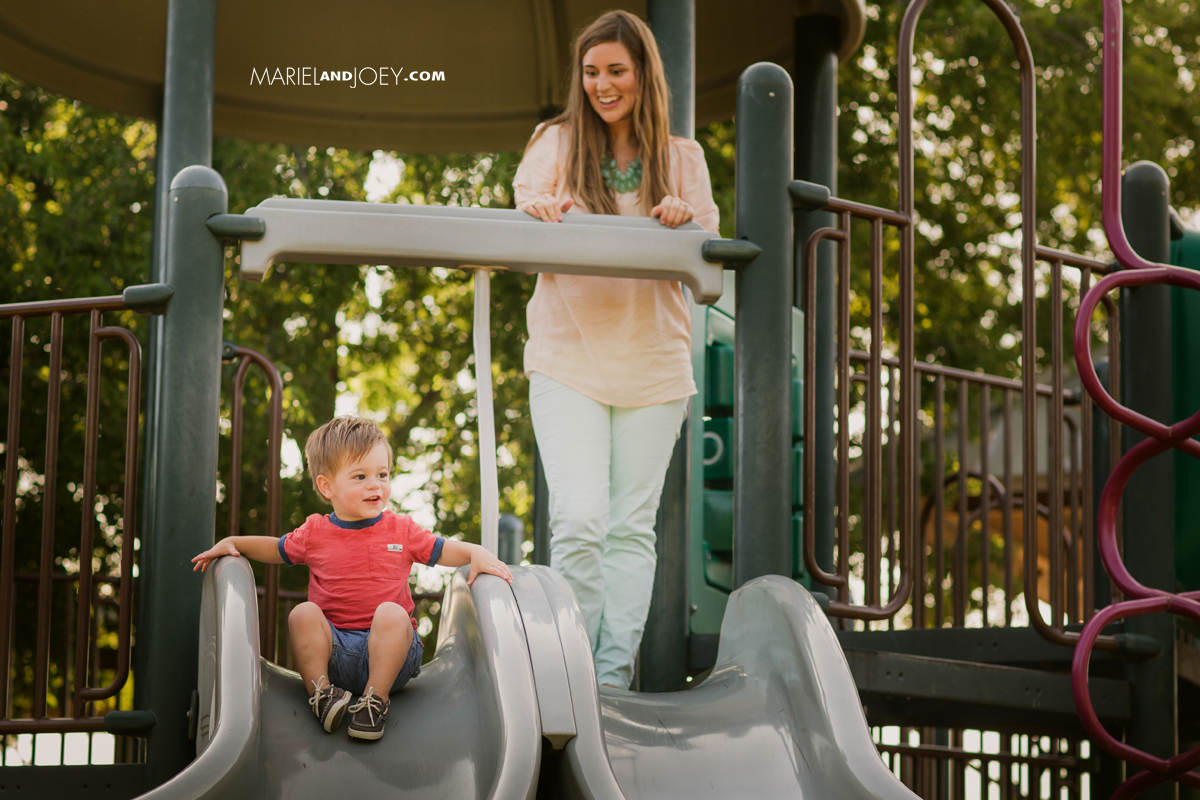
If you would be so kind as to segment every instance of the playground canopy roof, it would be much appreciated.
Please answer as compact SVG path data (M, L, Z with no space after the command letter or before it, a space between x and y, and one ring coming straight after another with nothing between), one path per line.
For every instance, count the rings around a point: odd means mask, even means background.
M349 0L338 5L306 0L219 3L216 48L214 133L260 140L414 152L467 152L521 149L538 121L563 104L573 35L614 3L603 0L459 0L451 3L399 3L394 0ZM0 0L0 69L45 89L106 108L150 119L158 118L162 95L168 3L163 0L121 0L117 2ZM865 20L863 0L740 0L696 0L696 122L702 124L732 117L738 74L755 61L792 64L793 19L798 15L828 14L842 19L841 60L848 58L861 41ZM355 72L355 80L340 82L322 74ZM645 2L618 4L644 17ZM255 81L267 69L276 81ZM386 69L387 85L379 85L379 70Z

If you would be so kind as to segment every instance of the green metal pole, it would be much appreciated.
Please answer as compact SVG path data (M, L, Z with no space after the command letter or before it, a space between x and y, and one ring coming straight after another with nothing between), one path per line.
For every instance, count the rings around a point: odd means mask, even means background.
M205 166L191 166L175 175L168 198L167 247L162 279L174 288L174 297L163 318L159 352L159 409L154 428L147 433L147 453L153 453L147 481L158 490L143 525L137 683L144 706L158 718L147 745L146 779L148 789L161 784L183 769L195 753L188 736L188 711L197 676L201 580L192 572L191 557L211 546L214 538L224 275L223 247L206 226L207 217L227 211L227 191L219 174Z
M169 282L165 275L168 247L169 192L173 178L184 167L194 164L212 166L212 115L215 54L217 0L170 0L168 4L163 103L157 138L156 191L154 209L154 242L150 275L153 282ZM160 413L163 328L166 318L154 316L149 321L145 380L145 428L148 438L157 426ZM158 494L155 482L157 449L149 439L144 450L142 470L141 548L139 554L142 572L138 582L138 597L146 598L146 565L152 561L156 541L147 534ZM138 645L135 654L135 706L140 709L147 708L144 676L154 669L148 648ZM147 602L138 603L138 632L147 630Z
M676 444L665 480L656 526L656 569L651 603L643 639L637 681L641 691L670 691L683 688L686 684L689 621L688 566L690 523L689 505L690 473L690 425L697 410L693 407ZM695 0L649 0L647 7L647 17L659 47L671 93L671 134L694 139L695 9Z
M1120 300L1122 402L1130 408L1165 424L1173 423L1171 294L1169 286L1150 286L1122 289ZM1174 539L1174 470L1170 450L1147 462L1133 475L1123 495L1124 560L1134 578L1146 586L1169 591L1175 590ZM1127 663L1126 674L1132 689L1132 717L1125 731L1128 744L1164 759L1177 754L1177 723L1175 618L1167 614L1133 617L1124 621L1125 632L1153 636L1164 649L1152 659ZM1142 257L1155 263L1170 262L1169 181L1161 166L1141 161L1127 168L1122 180L1122 215L1131 247ZM1169 781L1139 795L1146 800L1177 798L1178 785ZM1127 451L1145 436L1127 426L1123 429L1122 446Z
M654 33L662 58L671 95L670 117L672 135L694 139L695 119L694 105L695 63L695 0L647 0L647 20Z
M738 142L736 158L736 235L760 246L763 253L738 272L736 285L735 394L735 426L733 567L735 588L766 573L791 577L791 324L793 289L793 234L791 200L787 189L793 173L793 121L792 82L786 71L776 64L759 63L747 68L739 79L737 100Z
M794 70L796 93L794 115L795 155L794 178L828 186L832 195L837 193L837 53L840 40L840 23L835 17L819 15L798 17L794 24ZM816 313L816 438L803 446L815 448L818 468L806 479L815 481L815 508L803 510L814 515L816 560L827 572L833 572L833 554L835 534L836 445L834 411L835 398L834 371L836 356L835 325L836 298L835 293L836 248L834 242L824 242L818 248L817 263L811 266L818 270ZM819 228L837 224L832 212L796 210L795 215L795 304L802 305L805 270L811 267L803 262L805 246L810 234Z

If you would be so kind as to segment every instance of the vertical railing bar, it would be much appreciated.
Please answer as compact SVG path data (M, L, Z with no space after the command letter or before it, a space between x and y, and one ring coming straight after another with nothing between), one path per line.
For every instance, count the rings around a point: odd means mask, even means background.
M980 549L980 580L982 604L982 627L989 627L990 587L990 563L991 553L990 530L990 452L990 387L983 382L980 386L980 474L981 478L980 505L981 544Z
M965 617L969 591L967 573L968 537L968 468L967 459L969 415L968 410L968 381L959 379L957 390L958 454L958 519L957 534L953 552L953 610L955 627L964 627Z
M41 539L37 596L37 623L32 710L32 717L39 720L46 717L52 612L52 605L55 516L56 511L63 338L63 313L53 312L50 318L51 332L46 421L46 436Z
M1108 317L1109 394L1118 405L1121 400L1120 327L1119 305L1109 296L1103 298ZM1122 456L1121 435L1121 427L1117 419L1109 417L1109 470L1113 470ZM1119 512L1116 516L1116 535L1119 552L1123 555L1123 514ZM1123 593L1114 582L1111 586L1110 602L1115 603L1123 600Z
M921 525L912 539L910 556L913 576L912 603L912 628L925 628L925 617L926 577L928 573L928 558L925 552L925 526ZM906 457L904 463L910 464L914 473L913 490L915 494L914 506L921 506L920 497L921 475L921 448L923 438L919 431L913 438L913 451L910 457ZM917 409L921 407L921 396L922 378L916 378L917 382L914 391ZM900 537L899 548L904 546L903 537ZM910 456L902 452L900 456Z
M935 380L935 428L934 451L935 533L935 571L933 583L935 614L934 627L941 628L944 624L944 604L945 558L944 545L945 479L944 426L945 384L943 375L936 375Z
M888 439L887 454L888 468L885 492L886 502L886 535L888 570L887 582L889 603L895 595L896 589L896 574L898 546L896 523L897 499L896 495L898 460L897 423L896 414L897 410L896 395L898 373L896 369L890 367L887 371L888 377L888 397L887 422ZM888 620L888 630L894 630L895 625L894 614Z
M1051 618L1051 628L1061 629L1063 624L1065 578L1063 533L1064 529L1063 498L1063 426L1064 406L1062 394L1063 384L1062 279L1062 259L1051 259L1050 316L1051 394L1047 420L1048 444L1048 502L1050 517L1048 550Z
M1003 397L1003 417L1004 439L1003 455L1004 467L1003 529L1004 543L1004 581L1005 627L1012 627L1012 609L1014 582L1013 486L1012 397L1013 393L1011 389L1005 389Z
M1081 519L1080 530L1082 554L1081 563L1083 590L1082 621L1090 620L1095 610L1094 595L1094 560L1093 475L1093 402L1089 392L1081 391L1082 472L1081 493ZM1091 268L1081 267L1080 284L1080 297L1085 297L1091 286Z
M89 685L88 674L89 657L92 653L90 632L93 613L93 562L95 515L96 470L98 451L99 423L99 382L101 363L101 338L96 334L101 324L101 312L93 310L90 318L86 406L84 438L84 468L81 507L81 528L79 554L79 587L77 601L75 666L73 688L73 716L77 718L85 716L84 694ZM126 454L127 459L136 460L136 452ZM100 615L97 608L94 613Z
M849 496L849 408L850 386L849 298L850 288L849 213L840 213L839 218L839 227L844 236L839 246L838 327L838 482L838 549L837 568L844 582L839 589L839 599L844 603L850 603L849 586L849 521L850 517Z
M91 606L93 610L91 622L89 645L90 654L88 671L90 680L89 685L93 686L99 683L99 640L100 636L103 610L99 595L99 583L93 583L91 587ZM82 712L79 716L86 716Z
M1073 416L1063 415L1069 434L1068 447L1070 470L1070 480L1068 489L1071 510L1069 530L1071 537L1067 545L1069 549L1067 565L1067 614L1070 622L1080 622L1079 565L1081 552L1080 541L1082 530L1079 512L1079 432Z
M250 365L250 359L243 355L238 362L233 383L231 402L231 445L229 491L229 513L228 536L237 536L240 531L241 476L244 416L244 384Z
M66 715L71 707L70 696L71 687L69 679L70 666L72 662L71 636L74 618L74 583L72 579L62 580L64 591L64 612L67 619L62 627L63 636L62 679L62 687L59 701L62 714Z
M870 494L866 495L869 512L865 517L866 524L863 529L864 558L865 603L870 606L880 605L882 510L882 438L880 396L882 389L881 385L883 337L882 250L883 227L881 219L873 218L870 222L870 290L871 338L869 368L870 375L867 384L867 466L869 478L867 485ZM844 221L844 228L849 235L849 216Z
M5 481L2 537L0 541L0 719L7 719L9 715L11 668L11 652L14 605L14 589L13 580L15 549L16 496L19 463L18 458L20 443L20 414L22 389L25 319L15 315L12 319L12 335L9 374L9 402L6 438Z

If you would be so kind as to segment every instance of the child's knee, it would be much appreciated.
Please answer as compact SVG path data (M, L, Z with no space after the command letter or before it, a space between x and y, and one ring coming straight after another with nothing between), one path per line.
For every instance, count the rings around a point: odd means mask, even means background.
M327 624L323 611L313 602L304 602L294 607L290 613L288 619L290 629L305 629Z
M384 602L377 607L374 617L374 624L378 626L395 627L406 627L411 628L411 620L406 610L398 604L390 602Z

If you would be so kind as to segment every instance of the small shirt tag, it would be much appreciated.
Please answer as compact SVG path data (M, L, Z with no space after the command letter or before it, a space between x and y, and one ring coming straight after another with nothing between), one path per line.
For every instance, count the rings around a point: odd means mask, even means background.
M403 548L403 544L388 544L386 549L390 552L402 552Z

